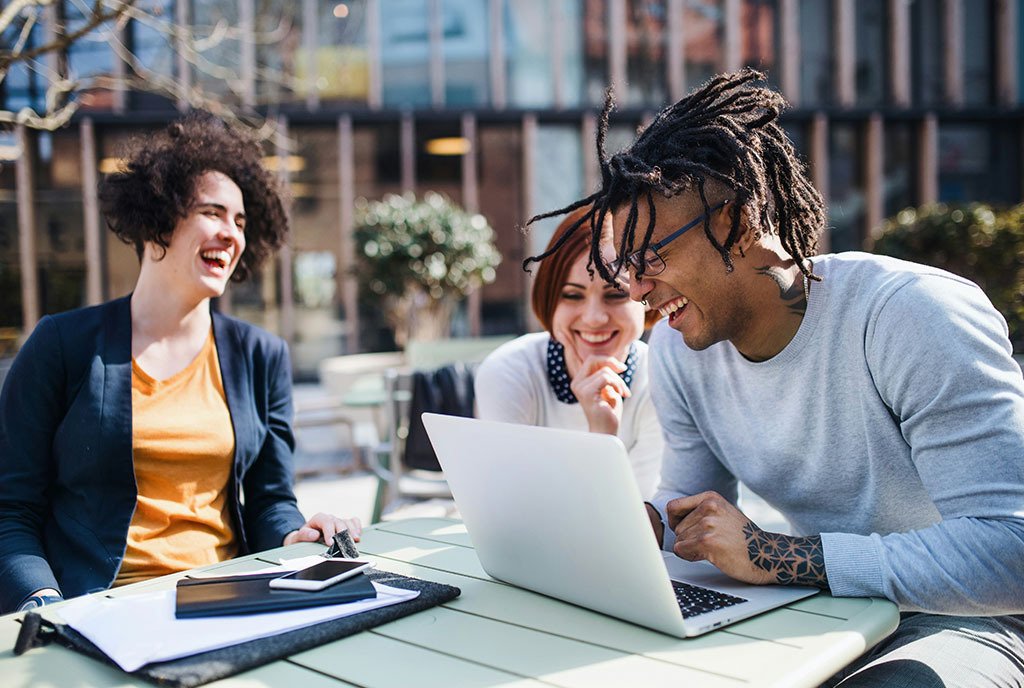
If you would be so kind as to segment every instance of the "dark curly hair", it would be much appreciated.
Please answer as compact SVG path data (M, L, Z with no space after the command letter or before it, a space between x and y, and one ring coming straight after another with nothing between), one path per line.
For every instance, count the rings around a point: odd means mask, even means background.
M213 171L224 173L240 188L247 217L245 231L246 247L231 278L234 282L242 282L257 270L264 259L284 243L290 228L276 179L262 166L262 148L250 134L231 127L213 115L202 111L195 111L172 123L161 134L134 142L124 169L110 175L101 183L99 197L107 225L121 241L134 246L141 261L145 242L151 242L167 250L178 222L186 217L193 206L197 181L205 173Z
M601 259L598 239L605 216L628 202L629 210L617 251L620 257L638 250L647 251L655 225L654 192L668 198L695 189L705 212L704 233L721 256L727 271L734 269L730 251L739 236L741 212L733 211L731 231L721 244L711 231L710 207L717 199L709 200L708 194L732 196L737 206L747 209L757 232L777 233L785 250L794 258L805 277L818 281L805 258L815 254L819 235L827 221L822 197L811 183L803 164L777 120L786 103L779 93L750 83L766 79L762 73L749 69L713 78L693 93L661 111L630 147L607 159L604 148L610 114L615 104L610 89L607 93L596 140L602 175L599 191L567 207L531 218L526 224L591 206L557 242L542 254L525 259L524 270L560 250L576 230L585 225L591 231L590 262L604 279L611 281L614 277ZM647 203L648 223L641 236L637 236L639 202Z

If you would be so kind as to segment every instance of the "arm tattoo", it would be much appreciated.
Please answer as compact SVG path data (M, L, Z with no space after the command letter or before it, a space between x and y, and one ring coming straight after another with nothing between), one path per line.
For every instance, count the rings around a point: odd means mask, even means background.
M805 314L807 305L801 280L799 279L787 284L785 280L785 272L777 267L764 266L754 269L759 274L774 280L779 289L779 298L786 303L791 313L799 315Z
M829 589L820 536L796 537L767 532L748 522L743 530L750 559L755 566L771 573L779 584L789 584L808 585L824 589Z

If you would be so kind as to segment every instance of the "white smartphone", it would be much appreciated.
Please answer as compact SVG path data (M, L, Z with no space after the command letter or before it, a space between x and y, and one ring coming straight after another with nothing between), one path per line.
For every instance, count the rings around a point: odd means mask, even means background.
M314 565L268 581L271 588L313 591L321 590L341 581L354 576L363 571L372 567L373 563L366 560L338 559L328 559Z

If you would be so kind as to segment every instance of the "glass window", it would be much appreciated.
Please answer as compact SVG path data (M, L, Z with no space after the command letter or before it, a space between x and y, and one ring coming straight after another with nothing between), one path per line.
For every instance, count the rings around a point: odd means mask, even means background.
M417 194L421 195L428 190L442 193L458 204L462 205L462 156L457 145L461 138L461 125L458 120L438 121L417 120L415 127L416 174Z
M583 168L582 163L584 152L580 128L572 125L540 125L537 130L536 145L534 156L536 167L534 171L532 195L535 213L544 212L565 206L583 197L586 193L583 188ZM543 219L531 226L529 237L530 250L538 252L543 250L562 217ZM588 141L587 154L593 149Z
M381 45L382 96L385 106L422 106L431 104L430 75L429 14L427 0L380 0L378 4L380 9Z
M137 59L144 74L148 73L160 78L173 79L177 72L176 58L177 50L173 33L176 22L174 0L148 0L142 9L150 16L146 21L134 20L128 26L127 37L129 49ZM174 101L165 95L134 90L129 93L130 101L134 109L157 109L174 107ZM127 68L129 75L131 70Z
M319 93L320 101L366 103L369 97L370 60L367 43L367 31L368 9L366 0L319 0L317 5L318 11L318 40L312 67L306 64L308 59L304 51L300 50L296 56L298 87L304 94L307 81L315 74L315 87Z
M945 202L984 202L1007 205L1018 202L1020 185L1020 168L1016 153L1019 149L1019 135L1015 127L1002 124L939 124L939 200Z
M684 57L687 89L692 89L698 86L722 70L723 60L723 21L722 0L685 0L683 23L683 33Z
M445 104L451 107L486 104L490 102L489 80L490 22L488 3L477 0L445 0L442 4L442 27L445 79Z
M110 44L115 38L115 27L108 22L75 40L67 49L68 74L70 79L78 80L88 84L90 80L100 76L108 76L113 73L114 57ZM76 94L81 110L100 110L111 109L113 105L112 91L105 89L82 89ZM75 2L66 2L63 7L66 32L72 33L82 28L86 21L86 17L83 13L83 6Z
M554 36L553 11L562 9L555 3L565 4L560 0L508 0L505 6L504 25L507 68L507 79L509 104L518 107L551 107L554 103L554 80L552 62L554 58L553 42L559 40L564 50L574 44L578 47L580 32L567 32L561 36ZM578 103L578 88L576 98Z
M256 53L256 98L259 103L273 105L304 100L306 90L297 82L299 57L304 55L303 44L303 7L305 3L286 0L255 0L255 14L254 41Z
M801 104L805 106L824 105L832 100L832 88L833 56L831 50L833 25L831 7L832 3L819 0L800 0L799 11L801 93Z
M41 68L26 61L20 61L11 65L5 77L0 83L0 95L3 99L3 107L9 110L18 111L24 108L30 108L39 113L43 113L45 106L45 94L47 83L41 74ZM43 31L39 21L42 21L43 7L31 6L13 19L0 36L0 45L15 46L24 38L22 49L27 50L39 45L43 38ZM37 21L24 37L23 32L27 16L33 16Z
M916 137L916 127L910 123L886 121L884 133L884 174L883 183L884 213L886 217L892 217L902 209L914 205L915 199L917 156L915 141Z
M608 0L584 0L583 9L583 73L585 102L594 105L602 105L604 98L604 92L610 83L609 64ZM569 27L574 26L566 21L565 26Z
M888 44L887 39L887 0L860 0L855 3L855 46L856 50L855 73L856 99L860 105L880 105L885 101L886 93Z
M522 269L522 261L526 258L524 237L519 228L524 223L522 186L508 181L522 179L522 129L516 124L489 124L481 123L478 130L479 153L477 157L480 206L480 211L488 220L496 234L496 243L503 260L496 270L496 281L481 288L482 335L520 333L525 330L526 314L524 303L527 276ZM538 168L544 164L538 161Z
M293 298L295 306L295 339L292 345L292 360L298 376L315 378L319 361L345 352L345 335L347 331L340 296L340 226L339 153L337 128L332 126L294 126L289 133L295 147L286 160L290 175L293 266Z
M990 0L980 0L975 3L965 4L962 14L963 21L964 99L965 104L989 104L993 101L994 85L993 75L994 45L995 41L993 22L994 11Z
M755 68L766 73L768 85L776 90L780 89L780 77L777 68L780 22L778 0L744 0L741 9L741 38L742 64Z
M355 187L355 197L377 200L389 193L401 193L401 176L400 131L398 122L381 122L370 124L358 124L353 127L353 148ZM394 334L384 319L378 297L361 289L359 303L360 349L364 351L383 351L395 349Z
M627 85L630 105L660 108L666 105L668 91L666 82L667 28L667 0L629 0L626 32L627 40Z
M931 105L940 103L943 99L943 71L942 4L941 0L911 0L910 11L911 67L911 85L913 102L917 105Z
M193 0L191 12L195 37L201 48L194 62L194 81L208 96L219 98L227 105L237 105L241 103L244 89L241 70L241 37L239 31L239 14L237 2L203 2Z
M83 208L80 179L54 163L57 157L65 158L69 156L76 162L80 157L80 141L77 129L65 129L50 133L41 133L29 138L34 148L37 186L35 190L36 245L41 314L50 314L69 310L84 305L85 264L84 258Z
M865 220L865 202L860 155L861 148L856 124L850 123L840 123L832 121L829 128L829 188L830 196L828 200L829 222L831 229L831 250L835 252L851 250L862 250L863 228Z

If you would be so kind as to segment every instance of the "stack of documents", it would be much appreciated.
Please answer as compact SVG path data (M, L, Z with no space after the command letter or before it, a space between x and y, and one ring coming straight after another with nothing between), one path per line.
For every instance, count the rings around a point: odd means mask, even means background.
M175 591L171 590L110 598L96 595L73 599L56 611L66 623L88 639L125 671L134 671L147 664L184 657L257 639L395 604L418 597L419 592L372 583L378 593L375 598L340 604L279 612L234 616L175 619Z

